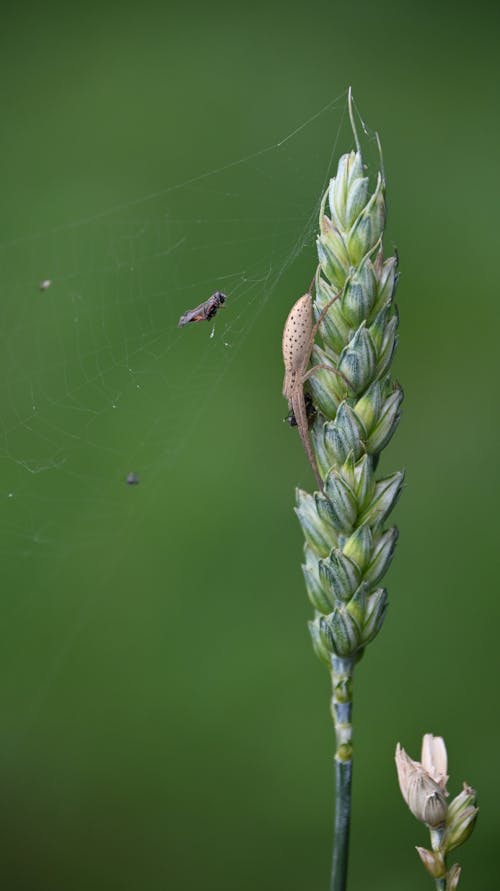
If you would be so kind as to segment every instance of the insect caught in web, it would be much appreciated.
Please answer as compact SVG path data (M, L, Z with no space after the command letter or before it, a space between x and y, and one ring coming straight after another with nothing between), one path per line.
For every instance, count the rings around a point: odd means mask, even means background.
M227 299L226 295L219 291L216 291L203 303L192 309L185 312L180 318L178 323L178 327L182 327L191 322L195 322L213 319L217 312Z
M285 371L283 394L288 401L290 416L293 416L295 423L290 422L291 426L297 426L305 452L313 471L320 490L323 491L323 483L309 437L309 422L304 385L310 377L321 368L342 377L349 391L349 382L341 372L332 365L321 363L308 368L315 339L320 326L330 306L342 296L343 290L324 306L316 322L314 322L313 304L312 295L308 292L298 299L288 315L283 332L282 349Z
M304 400L308 425L310 428L316 415L316 410L310 393L306 392L304 396ZM287 422L292 427L297 427L297 422L293 410L290 410L288 415L283 420Z

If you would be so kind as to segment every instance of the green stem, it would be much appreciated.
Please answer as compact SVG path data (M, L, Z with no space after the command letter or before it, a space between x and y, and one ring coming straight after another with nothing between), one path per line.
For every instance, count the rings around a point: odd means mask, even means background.
M336 793L333 850L331 882L330 887L331 891L345 891L347 880L348 856L351 800L352 760L344 762L336 760L335 765L335 783Z
M444 862L446 865L446 858L445 853L442 849L442 845L445 832L444 825L440 827L437 827L430 830L431 846L433 851L441 853ZM447 873L443 876L435 879L436 891L446 891Z
M354 658L346 658L332 657L332 710L336 739L335 768L335 812L332 869L330 891L345 891L347 882L348 855L351 807L352 761L352 678Z

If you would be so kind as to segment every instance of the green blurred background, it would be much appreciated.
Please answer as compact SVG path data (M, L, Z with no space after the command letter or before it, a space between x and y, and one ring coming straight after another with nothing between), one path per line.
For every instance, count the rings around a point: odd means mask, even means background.
M328 885L332 800L332 741L327 674L312 653L305 623L310 614L300 572L302 538L292 509L294 485L313 485L298 439L282 421L280 336L286 312L310 281L315 263L314 234L318 198L338 156L352 146L345 113L349 82L368 127L380 130L384 147L390 214L386 246L400 250L400 340L395 372L406 392L404 420L382 463L386 472L405 466L408 484L396 513L401 536L389 583L391 607L383 630L356 672L356 754L351 869L351 889L430 888L412 846L427 843L426 833L404 809L395 780L393 753L397 739L416 757L423 731L445 735L455 794L464 779L479 789L481 813L476 835L456 857L464 866L463 888L492 888L498 829L498 595L496 590L498 389L498 138L498 5L423 2L154 4L4 4L1 38L2 186L1 242L0 519L4 583L0 649L2 846L1 886L12 891L109 891L116 889L239 891L319 891ZM230 296L215 324L176 328L179 315L220 287ZM123 481L132 470L142 479L134 488Z

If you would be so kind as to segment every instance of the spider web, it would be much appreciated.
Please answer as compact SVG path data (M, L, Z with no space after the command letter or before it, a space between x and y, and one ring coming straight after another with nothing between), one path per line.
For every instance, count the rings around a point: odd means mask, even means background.
M344 92L288 133L245 156L133 200L46 231L24 235L0 245L3 309L0 391L0 535L6 563L12 622L34 610L33 567L43 582L40 591L56 589L77 559L103 560L98 582L103 590L121 556L120 544L139 524L165 478L172 479L185 448L197 435L202 442L203 423L225 380L244 355L244 348L260 349L253 339L256 322L273 300L282 300L279 285L305 250L310 274L314 271L318 208L345 128L347 147L353 142L346 123L347 100ZM30 692L21 722L26 729L40 710L80 631L94 615L99 592L93 592L68 605L69 616L55 616L61 627L56 648L43 672L38 691ZM177 328L179 315L208 298L217 289L229 298L214 320ZM285 319L290 303L280 308L279 317ZM29 579L24 592L21 566ZM18 665L16 651L6 661ZM311 193L311 169L316 193Z
M59 534L76 505L88 501L110 517L122 510L124 480L131 473L148 482L152 493L157 475L172 471L187 438L195 432L215 390L238 357L241 348L287 270L306 247L310 251L316 229L318 202L329 174L347 105L344 93L333 100L285 136L241 158L96 215L0 245L4 315L0 386L0 460L2 467L2 550L27 558L58 547ZM176 328L180 313L206 299L216 289L228 294L227 304L196 339L197 354L186 362L186 342L193 330ZM307 146L314 146L314 163L318 171L316 204L305 189L298 162ZM121 416L128 435L123 436L115 415ZM283 202L283 182L291 183ZM324 138L333 128L335 139Z

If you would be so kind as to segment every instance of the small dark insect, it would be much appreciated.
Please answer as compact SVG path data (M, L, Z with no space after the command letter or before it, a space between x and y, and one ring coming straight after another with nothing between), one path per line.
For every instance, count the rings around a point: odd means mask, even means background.
M127 485L133 486L134 485L138 485L140 481L140 478L138 474L134 472L130 472L126 477L126 481Z
M216 314L218 310L225 302L227 298L222 292L216 291L208 300L193 309L186 312L181 316L178 323L178 327L182 327L191 322L195 322L212 319Z
M311 425L315 417L316 411L312 398L310 393L305 393L305 399L306 415L309 427ZM297 422L293 410L291 410L288 415L284 419L284 421L287 421L291 427L297 427Z

